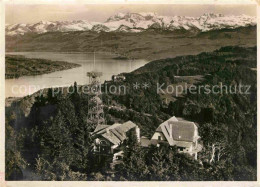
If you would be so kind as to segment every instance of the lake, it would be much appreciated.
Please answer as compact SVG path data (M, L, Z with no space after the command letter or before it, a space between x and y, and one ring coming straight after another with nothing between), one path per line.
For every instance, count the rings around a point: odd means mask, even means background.
M61 71L57 71L52 73L34 76L24 76L17 79L5 79L5 97L22 97L33 93L41 89L45 88L67 86L73 85L76 80L78 85L83 85L89 83L88 77L86 76L87 72L94 70L102 72L101 82L104 82L106 80L111 80L112 75L114 75L125 72L130 72L148 63L148 61L140 59L134 60L130 60L112 59L117 56L112 54L106 53L95 53L95 69L94 66L94 53L70 53L48 52L14 52L10 53L5 54L22 55L28 58L38 58L51 60L56 61L63 61L80 64L81 67Z

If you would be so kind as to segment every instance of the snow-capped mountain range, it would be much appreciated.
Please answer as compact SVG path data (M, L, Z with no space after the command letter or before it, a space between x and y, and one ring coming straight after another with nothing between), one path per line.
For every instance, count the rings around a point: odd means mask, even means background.
M6 35L23 35L26 33L34 33L57 32L82 31L87 31L89 30L97 32L102 32L100 31L109 32L113 31L120 32L140 32L144 31L148 29L162 29L172 31L180 29L190 30L192 29L196 29L203 32L211 30L216 30L226 28L231 28L244 27L252 25L256 25L256 17L246 16L248 15L231 16L227 16L220 14L207 13L202 15L198 17L178 16L161 16L155 13L119 13L115 15L110 17L104 22L90 22L85 20L71 21L41 21L37 23L31 24L18 24L6 25Z

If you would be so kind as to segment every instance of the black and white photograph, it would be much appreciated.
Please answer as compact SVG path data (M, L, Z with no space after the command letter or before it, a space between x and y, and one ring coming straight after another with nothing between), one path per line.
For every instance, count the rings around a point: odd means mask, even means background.
M4 6L4 76L3 117L4 143L4 172L0 172L0 181L6 186L13 181L54 181L166 181L170 182L183 181L246 181L257 182L257 22L258 2L235 4L191 4L153 4L123 3L99 4L65 3L39 4L13 3L9 1Z

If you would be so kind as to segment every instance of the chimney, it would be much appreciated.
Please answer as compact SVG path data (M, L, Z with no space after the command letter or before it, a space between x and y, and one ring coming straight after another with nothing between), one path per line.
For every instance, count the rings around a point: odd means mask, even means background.
M172 131L172 124L168 122L169 129L169 133L171 140L173 138Z
M137 125L135 128L136 132L136 134L138 142L140 142L140 129Z

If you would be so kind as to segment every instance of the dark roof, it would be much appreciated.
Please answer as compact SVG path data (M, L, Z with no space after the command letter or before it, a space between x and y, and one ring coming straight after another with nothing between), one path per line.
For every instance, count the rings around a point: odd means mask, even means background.
M99 135L105 138L113 144L115 144L115 145L120 143L124 140L126 139L126 132L127 132L131 129L137 126L137 125L130 121L128 121L122 124L120 124L116 123L110 126L108 126L104 128L103 129L98 131L93 131L95 132L91 135L95 136Z
M193 140L195 129L195 124L192 122L182 121L174 122L170 121L168 125L171 125L172 127L172 135L174 140L179 141L188 141L193 142Z
M163 133L166 139L171 146L176 145L182 147L189 147L192 143L193 142L196 128L196 126L194 122L184 121L177 121L179 120L175 117L173 117L169 119L161 124L156 130L158 132L159 132ZM171 134L172 132L172 136L171 138Z

